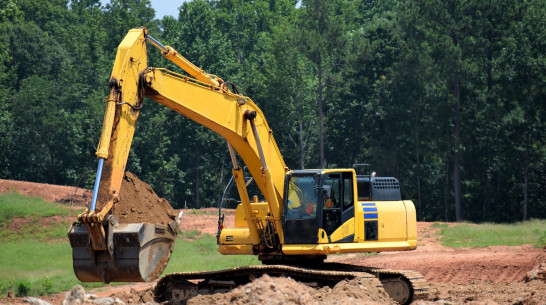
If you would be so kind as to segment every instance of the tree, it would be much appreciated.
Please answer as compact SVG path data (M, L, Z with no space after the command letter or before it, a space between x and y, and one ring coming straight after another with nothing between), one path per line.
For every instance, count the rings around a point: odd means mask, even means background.
M263 111L268 114L267 118L275 132L277 144L282 148L283 156L287 164L298 164L300 169L304 169L310 162L317 163L312 158L317 136L316 127L317 115L315 111L316 91L316 81L314 65L293 46L297 43L297 32L288 21L296 17L295 10L293 16L283 19L274 27L269 40L266 56L263 67L264 79L263 93L257 96L268 102L263 105Z
M450 1L406 2L404 9L404 18L408 18L408 23L414 31L420 32L425 41L430 41L432 46L428 50L434 59L436 68L439 72L437 85L443 97L449 100L453 108L453 115L449 122L453 125L453 146L452 150L453 160L453 189L455 205L455 218L457 222L463 220L462 196L461 159L462 151L461 136L464 110L461 103L473 93L461 96L462 92L466 94L467 79L465 77L468 72L474 69L473 63L466 60L465 48L472 18L468 8L468 2L455 0Z
M105 5L105 17L103 26L105 27L107 35L106 48L112 55L110 56L114 57L116 48L130 29L142 26L148 27L149 33L159 32L158 25L158 21L154 19L155 15L155 11L151 6L150 0L111 0L110 3Z
M13 73L7 69L7 64L12 60L9 55L8 49L4 44L0 43L0 101L2 101L0 104L0 169L0 176L6 177L10 176L10 170L9 159L11 147L11 142L14 125L13 122L13 116L8 107L9 105L8 101L10 94L10 85L9 87L10 80L13 76Z
M540 2L526 1L517 3L514 8L515 21L511 26L509 35L505 35L502 40L503 46L498 64L501 68L501 74L499 80L505 100L502 121L506 137L511 140L510 146L514 151L509 154L514 166L513 176L512 180L515 204L521 212L521 219L526 221L529 217L529 210L532 200L536 202L531 205L536 207L540 206L539 202L543 202L543 198L533 196L530 192L532 185L540 185L541 174L535 174L544 172L543 162L545 154L544 146L545 142L545 110L544 103L546 96L543 78L546 71L546 59L544 55L546 32L546 23L543 18L546 13L546 5ZM536 209L532 214L536 215Z
M327 89L333 85L337 78L336 69L340 59L340 46L344 45L343 39L344 23L341 8L341 1L311 0L308 1L302 1L302 9L303 11L297 24L298 33L300 34L298 46L300 52L306 56L316 66L317 80L317 104L318 112L320 164L321 168L325 168L324 119L323 107L327 99Z

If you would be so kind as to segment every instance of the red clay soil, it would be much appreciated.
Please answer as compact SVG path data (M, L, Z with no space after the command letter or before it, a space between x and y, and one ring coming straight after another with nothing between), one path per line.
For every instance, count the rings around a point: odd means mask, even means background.
M56 215L54 216L42 217L37 220L41 227L46 227L50 226L54 224L65 223L69 223L74 221L74 216L62 216ZM24 225L28 224L33 220L32 218L14 217L9 223L6 229L9 231L20 231Z
M438 229L432 228L432 223L418 222L419 245L415 251L393 252L384 252L379 255L372 256L358 255L343 255L331 257L336 261L344 262L353 264L395 269L407 269L416 271L424 275L426 280L431 282L461 284L477 281L506 282L518 282L523 281L527 273L546 259L545 250L529 245L524 245L515 247L499 246L480 248L452 248L441 246L435 234Z
M120 223L144 223L167 224L175 220L178 216L178 212L172 208L167 200L158 196L149 185L142 181L135 175L127 171L124 176L119 194L119 202L115 203L113 213L118 219Z
M214 208L209 208L205 209L201 209L196 211L188 209L181 210L184 212L180 225L182 232L197 230L201 232L201 234L208 234L216 237L218 226L218 209ZM223 213L225 214L224 223L226 227L234 227L235 221L235 210L229 209L222 209Z
M65 203L81 206L85 206L91 201L92 191L85 189L72 186L66 186L46 184L30 182L10 180L0 179L0 194L12 192L17 192L21 194L35 197L39 197L47 201Z

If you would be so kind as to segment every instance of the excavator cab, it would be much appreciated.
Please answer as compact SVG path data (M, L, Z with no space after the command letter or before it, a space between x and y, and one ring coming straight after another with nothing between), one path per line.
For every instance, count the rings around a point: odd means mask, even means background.
M342 224L354 217L354 206L355 194L353 185L354 177L354 170L299 170L288 173L285 181L283 209L283 231L285 244L311 244L341 242L352 242L355 235L349 236L333 235Z

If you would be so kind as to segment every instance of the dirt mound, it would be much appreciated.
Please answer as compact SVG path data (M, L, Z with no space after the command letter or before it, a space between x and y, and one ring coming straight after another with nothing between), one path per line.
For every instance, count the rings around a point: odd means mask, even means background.
M154 301L153 293L153 289L137 290L132 288L128 291L124 291L112 294L110 297L114 299L119 299L124 301L125 303L132 304L150 303Z
M378 283L375 279L354 279L352 280L347 280L340 282L332 289L328 287L324 287L315 291L313 295L318 302L318 304L335 304L339 305L344 304L398 304L392 300L382 288L377 287Z
M143 223L168 224L176 219L179 213L173 209L167 200L158 196L149 185L142 181L135 175L126 171L120 190L119 201L114 206L113 213L118 219L120 223Z
M546 304L546 292L544 291L534 291L524 296L517 299L513 304L524 305L541 305Z
M363 279L356 279L348 281L343 281L337 284L334 288L326 287L315 289L298 282L290 278L271 277L266 274L250 283L223 294L219 293L212 295L198 295L188 300L187 305L210 304L217 304L221 305L234 304L240 305L253 304L306 305L320 305L333 304L337 305L352 304L395 304L381 288L376 287L377 282L373 280Z
M538 281L526 283L520 282L506 283L478 281L474 281L468 284L461 284L429 283L430 288L429 293L428 300L439 303L446 302L443 304L539 304L545 304L546 296L546 285ZM418 302L417 304L432 304L427 302L423 303Z
M526 274L525 281L527 282L535 280L542 280L545 284L546 282L546 261L534 268Z

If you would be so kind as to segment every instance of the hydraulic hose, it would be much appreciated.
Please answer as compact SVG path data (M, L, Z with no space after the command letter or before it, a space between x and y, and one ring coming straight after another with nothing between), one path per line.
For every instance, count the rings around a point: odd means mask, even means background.
M90 209L90 211L94 212L95 210L99 187L102 173L103 170L104 160L103 158L99 158L97 173L95 181Z

